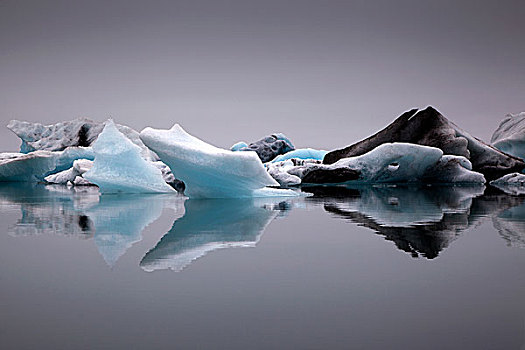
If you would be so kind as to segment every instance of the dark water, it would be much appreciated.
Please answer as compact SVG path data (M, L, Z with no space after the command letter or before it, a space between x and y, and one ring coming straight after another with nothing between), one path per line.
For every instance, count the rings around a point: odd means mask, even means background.
M310 188L311 197L294 199L218 200L191 200L169 195L99 195L57 187L2 185L0 189L0 348L7 349L376 349L525 349L525 200L474 187L409 188L391 187L345 188Z

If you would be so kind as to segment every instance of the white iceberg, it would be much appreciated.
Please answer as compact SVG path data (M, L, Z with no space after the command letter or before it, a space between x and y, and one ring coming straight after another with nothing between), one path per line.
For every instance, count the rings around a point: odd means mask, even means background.
M94 159L94 155L93 150L89 147L70 147L65 150L53 152L49 151L35 151L27 154L19 153L0 153L0 182L36 182L41 181L47 176L72 167L74 161L78 159Z
M215 147L187 133L176 123L170 130L157 130L148 127L140 133L140 137L144 144L155 152L160 158L165 163L171 168L175 176L186 184L185 194L189 197L200 198L231 198L281 196L298 196L297 191L269 188L265 186L278 186L279 184L269 175L261 161L255 152L235 152Z
M515 115L509 114L502 120L499 126L492 136L491 141L492 145L498 149L506 153L520 158L525 160L525 112L520 113Z
M510 195L525 195L525 174L519 173L512 173L504 176L498 179L491 181L490 184L491 185Z
M385 143L362 155L341 159L331 165L323 164L314 160L299 160L295 159L268 164L269 173L283 185L296 185L299 178L303 184L344 183L472 183L481 184L486 182L483 174L472 171L472 165L466 158L461 156L443 155L443 151L438 148L407 143Z
M97 185L100 189L100 193L115 193L119 192L140 193L151 193L174 192L176 191L164 181L161 171L151 162L145 160L141 155L141 148L133 143L118 130L112 120L108 120L104 129L93 146L95 154L95 159L92 168L83 175L86 180Z
M45 177L45 181L52 184L66 184L69 182L74 183L77 177L80 177L86 172L93 166L93 161L85 159L78 159L73 162L73 166L71 168ZM77 180L77 184L81 182L81 180Z
M57 151L62 151L69 147L87 147L92 145L104 128L104 123L96 122L86 118L78 118L74 120L61 122L55 124L47 125L15 120L11 120L7 126L13 132L22 139L21 153L26 153L38 150ZM158 160L157 156L143 144L139 137L138 132L131 128L123 125L115 124L118 130L122 133L132 142L141 148L141 154L144 159L153 161Z

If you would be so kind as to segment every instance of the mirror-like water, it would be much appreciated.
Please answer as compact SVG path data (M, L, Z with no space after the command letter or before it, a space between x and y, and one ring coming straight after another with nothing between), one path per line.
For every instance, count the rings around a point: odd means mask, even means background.
M190 200L174 195L100 195L88 189L78 190L50 186L0 185L0 269L2 313L0 320L0 345L4 348L30 349L201 348L257 349L280 348L330 349L335 348L525 349L525 200L480 187L336 187L303 188L311 197L240 200Z

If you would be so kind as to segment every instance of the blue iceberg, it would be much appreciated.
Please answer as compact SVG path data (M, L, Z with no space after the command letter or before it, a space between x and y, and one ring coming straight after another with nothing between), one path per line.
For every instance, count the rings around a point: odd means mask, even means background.
M235 152L215 147L187 133L176 123L170 130L157 130L148 127L140 133L140 137L144 144L155 152L160 158L165 163L172 169L174 175L186 184L185 193L188 197L199 198L236 198L286 196L299 196L296 191L272 188L266 187L280 185L271 177L255 152Z
M301 149L297 149L278 156L270 162L277 162L284 161L290 159L306 159L323 160L324 156L328 153L328 151L322 150L318 150L310 148L303 148Z
M175 190L165 182L160 169L156 167L153 163L144 159L141 155L142 150L119 131L111 119L109 120L93 146L95 157L92 168L83 175L86 180L97 185L100 189L100 193L116 193L120 192L137 193L164 193L175 192Z

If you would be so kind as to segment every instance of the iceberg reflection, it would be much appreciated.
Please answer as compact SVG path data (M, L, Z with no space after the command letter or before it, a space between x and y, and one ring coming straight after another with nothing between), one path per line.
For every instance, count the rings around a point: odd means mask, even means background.
M93 225L94 231L94 240L99 252L109 266L113 266L120 257L134 244L142 240L142 233L145 228L160 217L167 202L175 196L149 194L135 195L125 194L127 195L109 195L101 196L99 202L85 211L85 213L90 219ZM178 195L174 197L183 200Z
M486 189L482 186L464 187L369 187L339 188L314 187L306 189L314 194L313 200L322 201L325 210L337 217L349 220L361 226L369 228L395 244L397 248L408 253L414 257L436 258L442 250L448 247L463 231L476 224L483 218L494 217L515 223L525 219L525 210L518 212L512 211L513 207L520 204L521 200L501 194L482 195ZM515 232L516 227L512 227L508 231ZM339 194L339 196L334 196L334 191ZM517 239L514 233L513 240Z
M8 229L9 234L16 237L49 234L93 240L105 262L112 267L129 248L141 240L144 229L159 218L165 209L171 209L169 220L180 217L173 222L172 227L141 259L140 266L144 271L167 269L180 271L197 259L215 250L233 247L254 247L273 218L285 218L290 210L316 210L320 207L333 216L367 228L393 242L397 248L415 257L435 258L466 230L488 220L509 246L525 248L525 197L511 196L482 187L309 187L302 190L313 193L313 197L285 198L222 199L190 200L175 194L128 194L99 196L98 191L89 187L69 188L62 186L45 186L37 184L0 184L0 210L20 212Z
M215 199L197 200L191 199L184 202L185 212L183 217L175 221L170 231L166 233L154 248L147 252L140 263L142 269L149 272L155 270L170 269L176 271L182 270L193 261L215 250L234 247L255 247L266 227L278 214L280 210L289 210L289 206L277 200L249 199Z

